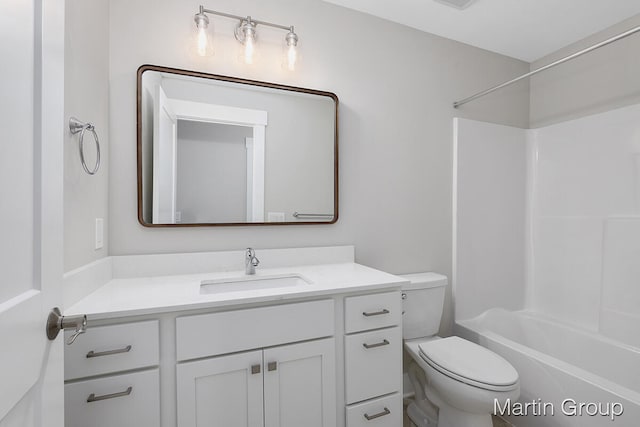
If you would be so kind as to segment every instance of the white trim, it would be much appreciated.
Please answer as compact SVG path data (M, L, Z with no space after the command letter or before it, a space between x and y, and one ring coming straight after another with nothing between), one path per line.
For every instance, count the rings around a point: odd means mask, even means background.
M253 153L254 145L252 136L245 139L246 159L246 222L252 222L253 218Z
M220 105L195 102L171 98L167 100L171 105L178 119L183 120L220 123L244 125L258 125L267 126L268 116L267 111L249 109Z
M264 203L265 181L265 137L266 131L265 126L255 125L253 129L252 172L251 197L252 201L252 222L264 222Z
M169 99L166 95L161 85L155 86L154 111L153 150L153 185L152 208L152 223L165 223L174 224L177 200L176 192L177 188L177 116L173 110L173 106ZM161 167L163 156L168 154L171 158L171 168L170 172L171 178L171 188L162 188L159 184L163 182L162 175L167 172ZM166 116L172 123L172 134L169 149L165 146L168 141L162 141L160 137L162 131L163 125L160 117ZM167 219L167 212L163 210L166 198L170 198L170 203L169 216Z
M452 180L452 246L451 250L452 262L451 287L452 291L451 298L451 305L454 316L457 319L455 315L457 288L457 250L458 228L458 186L459 136L460 119L457 117L453 117L453 157Z

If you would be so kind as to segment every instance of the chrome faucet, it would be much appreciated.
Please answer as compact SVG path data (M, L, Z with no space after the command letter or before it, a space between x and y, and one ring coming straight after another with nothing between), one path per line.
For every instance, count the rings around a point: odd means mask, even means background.
M250 275L255 275L255 268L259 265L260 261L256 256L255 251L251 248L247 248L245 258L245 274Z

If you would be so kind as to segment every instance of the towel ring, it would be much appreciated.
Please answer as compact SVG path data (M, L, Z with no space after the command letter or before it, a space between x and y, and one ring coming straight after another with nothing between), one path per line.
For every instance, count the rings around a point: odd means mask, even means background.
M90 175L95 175L99 169L100 163L100 148L99 139L93 124L83 122L72 116L69 121L69 128L72 134L80 133L79 138L79 153L82 166L86 173ZM84 155L84 135L87 130L92 132L96 147L96 162L94 167L91 171L87 166Z

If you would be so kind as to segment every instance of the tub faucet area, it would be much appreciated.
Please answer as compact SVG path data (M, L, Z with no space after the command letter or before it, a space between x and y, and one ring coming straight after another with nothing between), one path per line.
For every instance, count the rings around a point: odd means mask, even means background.
M245 275L255 275L255 268L259 265L260 261L256 256L254 249L247 247L245 257Z

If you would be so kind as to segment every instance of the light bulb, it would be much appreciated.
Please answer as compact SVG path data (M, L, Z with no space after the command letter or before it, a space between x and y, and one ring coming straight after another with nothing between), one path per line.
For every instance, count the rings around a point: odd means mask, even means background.
M256 45L257 37L256 24L249 15L247 18L242 20L236 28L235 33L236 39L242 44L242 48L239 54L239 60L249 65L256 63Z
M247 35L246 40L245 38L244 55L244 62L247 64L253 64L254 60L255 45L255 41L252 35Z
M197 52L199 56L206 56L207 49L208 43L208 39L206 31L206 28L202 27L198 27L197 44Z
M209 20L207 16L202 12L195 15L194 20L196 24L195 50L197 55L202 57L209 56L213 55L213 50L211 41L207 29L209 25Z
M294 31L292 26L289 32L285 38L286 45L285 52L284 64L286 68L290 71L295 71L296 64L298 59L297 45L298 41L298 37Z
M296 46L292 45L289 45L287 51L287 69L290 71L295 71L295 68L297 60L297 50Z

